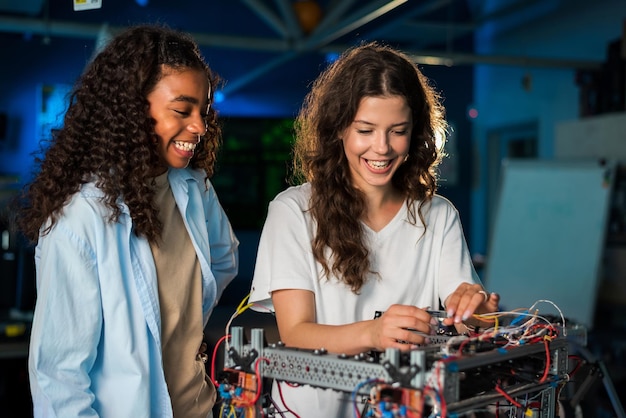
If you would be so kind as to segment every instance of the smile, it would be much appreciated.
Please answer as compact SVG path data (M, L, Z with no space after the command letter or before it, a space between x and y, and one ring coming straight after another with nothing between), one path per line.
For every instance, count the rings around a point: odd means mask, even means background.
M193 143L181 141L174 141L174 143L175 147L183 151L188 152L194 151L197 145L197 143Z
M380 160L382 161L369 160L365 159L366 163L371 167L375 169L383 169L387 167L391 164L391 160Z

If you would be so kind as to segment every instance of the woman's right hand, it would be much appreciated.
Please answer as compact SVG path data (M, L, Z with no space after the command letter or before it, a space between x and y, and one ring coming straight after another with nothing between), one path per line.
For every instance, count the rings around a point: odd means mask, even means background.
M314 293L310 291L295 289L285 289L272 292L272 297L280 338L288 346L307 349L324 348L330 352L352 355L367 352L372 350L383 351L387 348L397 348L401 350L408 350L416 345L425 343L426 336L434 334L434 327L439 323L426 310L408 305L392 305L379 318L341 325L324 325L316 322Z
M371 343L374 350L383 351L387 348L397 348L401 350L407 350L419 344L424 344L428 335L433 335L438 322L424 309L409 305L393 304L380 317L372 321L370 327Z

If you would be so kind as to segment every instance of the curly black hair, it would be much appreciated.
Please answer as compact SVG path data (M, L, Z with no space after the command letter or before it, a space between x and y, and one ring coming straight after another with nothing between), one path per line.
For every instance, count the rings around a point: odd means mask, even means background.
M61 129L52 133L51 139L44 143L36 159L34 180L23 189L16 218L17 226L29 241L36 242L40 234L46 234L62 214L63 207L85 182L94 181L105 192L103 202L111 211L109 222L116 222L121 214L120 199L128 206L137 235L145 237L152 242L158 241L162 228L154 202L153 172L160 162L156 146L155 120L150 116L148 96L167 70L199 70L205 73L209 83L209 104L213 103L213 95L221 79L209 67L202 56L197 44L190 35L160 24L131 26L115 36L91 61L70 92L68 108ZM212 176L217 152L221 142L221 131L215 111L210 105L205 120L207 130L189 164L191 168L205 171L206 179Z

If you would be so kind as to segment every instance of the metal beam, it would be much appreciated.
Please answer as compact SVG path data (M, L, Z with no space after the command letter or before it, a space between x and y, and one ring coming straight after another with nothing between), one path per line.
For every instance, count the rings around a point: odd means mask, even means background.
M322 21L318 25L311 34L311 36L316 36L326 30L330 26L336 25L337 20L341 18L346 11L351 7L356 0L345 0L337 2L335 6L329 9L323 17Z
M564 58L552 58L525 56L503 55L485 55L470 53L460 53L426 50L403 50L414 62L419 64L445 66L476 65L486 65L509 66L526 68L598 70L602 68L603 62L599 61ZM348 45L334 45L319 49L324 53L341 53L350 46Z
M304 45L300 45L299 48L306 50L314 49L326 45L340 37L356 29L365 25L391 11L409 0L394 0L390 1L384 0L380 0L368 4L343 21L332 31L324 31L305 40Z
M39 19L35 19L0 16L0 32L21 33L37 34L47 36L54 36L70 38L97 39L103 25L97 24L86 24L62 21L47 21ZM230 36L204 33L190 33L199 45L220 48L228 48L246 50L254 50L274 52L287 52L291 46L290 42L284 39ZM124 27L108 26L109 31L113 34L119 33Z
M428 22L419 20L415 21L409 20L402 23L408 28L414 29L416 33L424 30L429 31L441 31L443 32L454 31L458 33L467 33L472 31L476 29L478 25L472 24L461 23L445 22L438 22L432 21Z
M293 59L305 52L313 50L343 52L347 46L336 45L330 48L326 46L340 37L365 25L407 2L408 0L385 1L381 0L363 2L363 7L346 18L340 19L356 0L343 0L335 2L335 6L329 10L316 30L307 38L303 39L293 11L288 0L275 0L284 21L271 10L260 0L244 0L245 4L270 25L283 38L265 38L199 33L192 33L199 45L207 47L274 52L282 54L251 70L242 77L229 81L224 89L224 93L230 94L284 63ZM518 56L503 56L417 50L419 51L406 51L419 63L430 65L504 65L520 67L530 67L595 70L601 68L602 62L567 59ZM97 39L102 28L101 24L88 24L30 18L23 18L0 15L0 32L26 33L73 38ZM400 19L394 19L372 33L370 37L375 38L382 36L400 21L410 24L421 24L405 20L430 12L450 4L452 0L432 0L407 8ZM510 6L482 16L473 22L476 27L495 19L517 13L523 2L517 2ZM109 27L110 34L116 34L125 27ZM455 30L471 30L472 26L454 25ZM529 0L529 4L536 5L540 0ZM425 23L425 25L438 25L435 23Z
M291 51L280 55L276 58L265 63L249 71L243 76L231 81L227 81L225 85L222 89L222 93L227 96L228 95L250 83L277 67L291 60L300 54L299 52Z
M379 36L383 37L385 33L398 24L398 22L403 22L405 23L410 22L409 19L420 16L447 6L455 0L434 0L416 6L411 10L407 10L401 17L390 22L372 32L371 36L375 38Z
M46 35L50 35L73 38L97 38L101 25L76 23L72 22L50 21L46 21L41 19L6 17L0 17L0 32L26 33Z
M290 37L296 39L301 39L302 35L302 31L296 17L293 7L293 3L288 0L274 0L277 5L289 30Z
M190 33L199 45L203 46L219 48L261 51L278 52L285 52L291 50L291 42L285 39L281 39L250 37L241 37L220 35L197 33Z
M268 23L271 28L284 38L289 38L290 32L281 20L264 4L258 0L242 0L242 2L248 6L251 10L267 23Z
M316 49L353 30L372 21L377 18L394 9L409 0L396 0L390 1L384 0L380 0L367 5L347 19L337 30L308 38L302 42L296 44L295 49L254 69L244 76L228 84L223 90L224 94L229 94L251 82L271 70L303 53Z
M565 69L596 70L601 68L604 63L596 61L539 57L521 56L486 55L463 53L448 53L423 51L418 53L411 53L409 50L409 54L416 62L427 64L452 66L465 65L487 65L510 66L525 68Z

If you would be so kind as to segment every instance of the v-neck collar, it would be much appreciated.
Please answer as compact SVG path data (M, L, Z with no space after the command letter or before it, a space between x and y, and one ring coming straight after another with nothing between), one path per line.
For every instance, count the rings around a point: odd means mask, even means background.
M391 220L379 231L375 231L364 222L362 220L361 222L367 234L374 238L379 240L384 239L387 235L392 234L395 229L395 225L403 221L406 219L407 209L406 201L404 201L397 212Z

